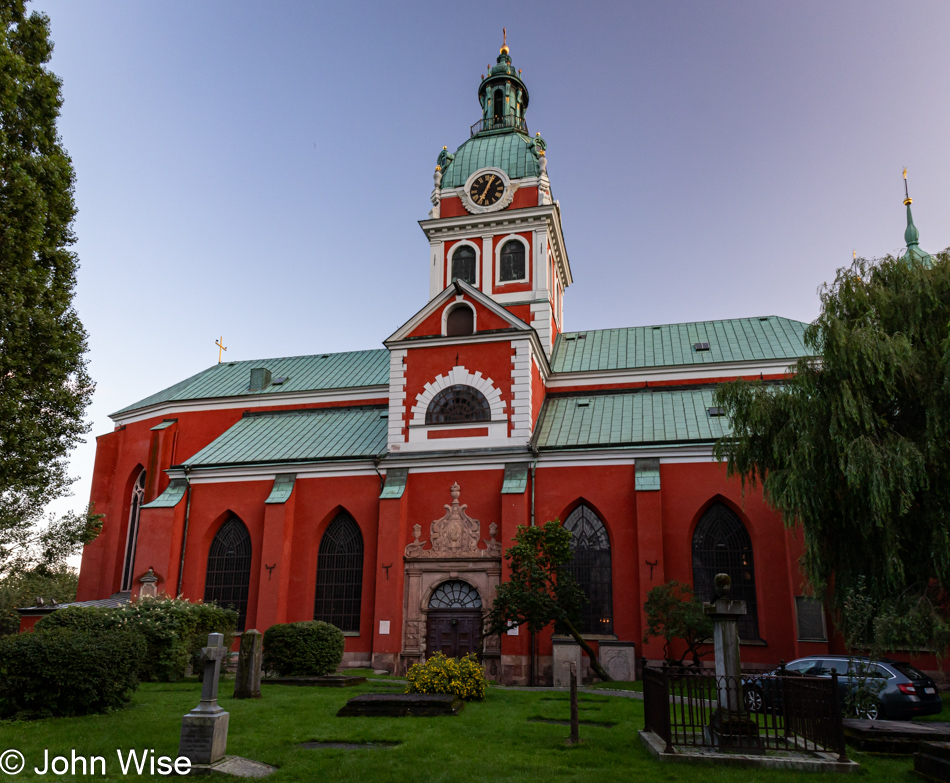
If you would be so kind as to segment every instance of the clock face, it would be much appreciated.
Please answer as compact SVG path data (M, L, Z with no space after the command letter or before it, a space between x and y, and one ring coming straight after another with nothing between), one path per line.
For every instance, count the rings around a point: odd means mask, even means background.
M497 174L487 173L476 178L470 187L469 196L476 205L483 206L489 206L494 204L500 200L504 192L505 188L504 182Z

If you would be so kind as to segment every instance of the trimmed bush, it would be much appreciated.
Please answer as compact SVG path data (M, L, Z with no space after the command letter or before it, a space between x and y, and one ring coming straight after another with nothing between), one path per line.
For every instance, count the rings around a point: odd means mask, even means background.
M345 642L343 633L333 625L320 621L305 621L271 626L263 636L263 670L282 676L324 676L335 672L342 662Z
M422 664L413 664L407 674L408 685L405 693L442 694L453 694L464 700L484 699L487 682L477 657L473 652L461 659L447 658L443 653L439 652Z
M52 716L67 716L103 712L125 706L130 700L138 684L138 665L146 651L144 639L137 631L128 629L88 630L60 627L37 633L25 633L0 639L0 717L34 718Z
M139 662L139 678L143 681L176 681L182 677L190 660L206 645L209 633L216 632L225 634L225 647L230 647L238 616L234 610L220 608L214 604L193 603L183 599L157 598L144 598L117 608L69 607L55 611L37 623L34 630L41 632L55 628L68 628L93 632L114 629L132 629L141 634L146 644L146 653Z

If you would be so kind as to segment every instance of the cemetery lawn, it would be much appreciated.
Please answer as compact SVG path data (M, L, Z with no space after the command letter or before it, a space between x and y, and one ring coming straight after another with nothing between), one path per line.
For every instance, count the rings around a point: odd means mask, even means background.
M588 782L625 780L702 783L796 782L816 779L807 773L656 763L641 746L636 732L643 727L643 701L604 692L580 694L580 720L615 723L612 727L580 725L581 746L565 747L568 727L529 720L533 718L568 719L569 707L566 692L510 690L490 687L485 701L467 703L460 716L433 718L337 718L335 714L348 698L364 692L403 691L404 685L383 679L348 688L314 688L263 684L263 700L233 700L228 694L219 701L230 714L228 752L280 767L269 782L300 781L374 781L477 781L574 780ZM22 722L0 722L0 750L18 748L26 758L26 768L16 779L38 779L32 768L43 765L44 748L53 755L98 755L106 757L107 779L123 779L115 750L154 750L157 755L176 756L181 717L198 703L201 685L192 681L174 684L142 684L130 708L107 715ZM879 758L849 750L849 755L863 765L863 781L913 781L911 757ZM333 749L310 750L296 747L307 741L366 742L401 742L395 747L353 750ZM221 690L226 695L233 691L233 680L222 680ZM47 774L42 779L75 779Z

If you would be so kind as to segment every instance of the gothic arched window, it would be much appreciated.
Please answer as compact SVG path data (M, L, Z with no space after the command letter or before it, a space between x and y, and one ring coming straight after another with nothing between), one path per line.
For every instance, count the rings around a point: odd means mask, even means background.
M246 527L236 516L232 516L223 524L213 540L209 550L204 598L205 602L215 601L221 607L234 609L239 615L237 629L243 631L245 628L251 565L251 539Z
M500 89L496 89L493 94L493 116L496 127L501 126L503 122L503 118L505 113L505 103L503 91Z
M452 280L462 280L472 285L476 285L476 254L474 249L468 245L461 245L454 252L452 256Z
M442 583L434 590L428 604L428 609L477 609L483 607L478 591L466 582L459 580L450 580Z
M594 511L582 503L568 516L563 526L572 534L573 558L564 566L574 577L590 602L582 606L579 632L590 634L613 634L612 617L612 584L610 542L605 526Z
M123 572L119 591L131 591L139 525L140 511L144 498L144 491L146 476L146 472L143 468L134 485L131 493L129 519L127 527L127 536Z
M701 600L708 602L715 600L714 580L717 573L727 573L732 579L730 599L746 601L747 615L738 619L738 631L740 639L755 640L759 639L753 556L750 536L742 522L728 507L721 503L715 503L704 513L695 530L692 542L692 560L694 591Z
M522 280L526 277L525 270L525 246L522 242L515 240L510 240L504 244L501 250L500 259L500 282Z
M475 388L462 384L457 384L442 390L434 397L427 408L425 420L427 425L432 424L463 423L485 421L491 421L491 413L490 406L485 396Z
M316 588L314 610L314 619L330 623L345 632L360 632L360 622L363 564L363 541L358 525L346 512L340 512L330 524L322 537L318 555Z

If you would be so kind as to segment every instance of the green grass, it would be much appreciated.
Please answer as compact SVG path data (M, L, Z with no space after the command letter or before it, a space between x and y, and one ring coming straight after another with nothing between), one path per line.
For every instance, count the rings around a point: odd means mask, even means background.
M941 713L935 715L919 717L914 719L915 721L932 722L950 722L950 693L942 693L941 698L943 702L943 708Z
M643 681L630 682L622 681L614 681L612 682L600 682L583 687L601 690L630 691L643 693Z
M340 689L263 685L263 699L236 701L225 695L220 702L230 713L228 752L272 764L281 768L268 781L433 781L521 781L534 779L587 782L627 780L696 783L749 783L753 781L802 781L815 779L804 773L656 763L640 745L636 732L643 727L643 704L640 700L588 694L582 718L617 723L613 728L581 727L582 745L572 748L564 745L568 727L528 721L529 717L568 719L569 707L561 692L490 689L484 703L468 703L458 717L426 718L337 718L334 713L352 696L379 688L375 683ZM80 754L106 756L109 779L120 778L116 749L154 749L157 755L176 756L181 716L198 703L200 688L196 682L173 684L147 684L140 687L130 708L109 715L0 723L0 750L14 747L25 754L28 767L16 779L34 779L33 766L41 763L45 747L54 755L68 755L72 747ZM911 781L911 758L880 758L851 753L865 768L865 781ZM401 741L398 747L371 750L301 749L296 744L313 740L354 742ZM224 681L221 690L229 695L233 681Z

